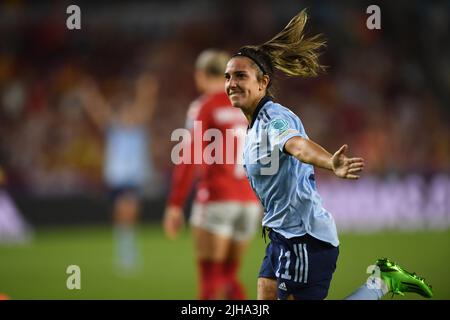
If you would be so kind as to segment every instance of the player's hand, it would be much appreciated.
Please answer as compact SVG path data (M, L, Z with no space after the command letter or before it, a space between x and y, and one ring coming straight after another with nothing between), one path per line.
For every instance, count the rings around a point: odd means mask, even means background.
M364 159L359 157L353 158L348 158L345 154L346 150L347 152L348 146L344 145L335 153L334 153L331 159L332 165L333 170L336 176L347 179L359 179L359 173L363 170L364 166Z
M184 216L182 207L172 206L167 206L164 214L163 223L164 232L169 239L176 239L178 235L180 230L184 223Z

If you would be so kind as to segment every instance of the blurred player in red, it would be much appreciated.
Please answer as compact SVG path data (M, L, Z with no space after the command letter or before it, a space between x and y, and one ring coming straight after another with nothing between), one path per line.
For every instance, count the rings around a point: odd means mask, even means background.
M216 159L224 159L221 163L208 164L208 160L203 158L200 165L184 163L175 166L173 173L172 186L164 216L163 226L167 236L172 239L176 237L184 221L183 208L194 180L198 179L195 201L191 212L190 223L192 228L199 271L200 299L245 299L246 295L237 275L243 254L260 223L261 211L259 204L246 178L242 163L242 147L247 125L246 120L239 109L233 108L224 90L224 71L229 57L227 53L214 50L206 50L199 55L196 62L195 81L197 89L203 94L191 104L187 114L186 128L193 132L201 126L201 137L194 135L190 142L191 153L193 163L195 151L203 154L210 141L199 143L200 138L209 130L220 130L223 138L223 146L221 154L215 154ZM226 139L227 130L233 132L232 143ZM200 146L202 150L194 150L194 145ZM230 158L234 161L225 161Z

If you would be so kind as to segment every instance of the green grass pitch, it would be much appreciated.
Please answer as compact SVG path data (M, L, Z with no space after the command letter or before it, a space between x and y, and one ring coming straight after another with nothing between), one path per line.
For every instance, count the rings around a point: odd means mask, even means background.
M107 226L37 229L34 238L29 244L17 246L0 244L0 293L6 294L12 299L147 299L156 300L195 299L197 295L197 273L190 234L187 228L176 241L166 240L159 225L141 225L138 230L138 238L141 255L140 269L134 274L122 275L113 266L113 248L111 227ZM363 283L367 279L366 268L380 257L388 257L397 262L407 270L416 272L434 286L434 299L450 299L450 277L448 273L450 260L450 230L445 231L407 232L390 231L368 234L341 233L340 255L329 293L329 299L342 299ZM256 298L256 282L259 266L264 253L265 244L259 234L252 242L243 264L240 274L251 300ZM66 281L69 276L66 272L68 265L78 265L81 269L81 290L67 290ZM409 294L404 297L395 296L394 299L423 299L415 294Z

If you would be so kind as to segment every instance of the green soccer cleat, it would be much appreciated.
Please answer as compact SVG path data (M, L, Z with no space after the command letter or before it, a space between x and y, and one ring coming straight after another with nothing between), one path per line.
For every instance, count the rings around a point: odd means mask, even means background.
M418 276L414 273L410 273L402 268L394 262L386 258L376 260L376 266L379 268L381 277L388 287L389 291L395 294L403 295L407 292L414 292L424 297L429 298L433 297L432 287L425 282L424 279Z

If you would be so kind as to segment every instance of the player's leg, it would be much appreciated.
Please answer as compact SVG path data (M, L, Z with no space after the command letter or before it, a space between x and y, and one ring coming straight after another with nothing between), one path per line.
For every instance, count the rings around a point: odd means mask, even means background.
M135 194L125 192L119 195L116 199L114 203L114 221L118 224L126 226L131 226L135 225L138 218L139 206L139 200Z
M260 277L258 278L257 287L257 299L260 300L277 300L277 281L278 280L269 278Z
M267 246L265 251L265 255L262 262L259 273L257 284L257 300L277 300L278 296L277 281L273 261L273 257L275 257L278 251L276 245L275 248L273 242L270 242Z
M232 239L224 266L224 272L226 291L226 298L232 300L241 300L246 299L246 296L244 287L240 281L238 275L243 258L251 239L253 238L261 222L261 216L262 214L260 205L253 202L239 202L235 204L239 213L234 222L234 231Z
M231 241L232 227L230 222L232 217L232 212L228 212L221 203L213 203L203 204L195 203L193 209L190 221L193 232L195 251L198 263L199 273L199 281L200 293L199 298L203 300L208 299L224 299L224 278L223 274L224 266L224 262L228 254Z
M248 247L250 240L232 240L230 243L229 251L226 258L224 262L224 267L223 271L225 291L225 298L231 300L243 300L247 298L244 287L240 281L238 275L244 254Z
M137 248L135 232L135 226L139 215L140 201L138 195L132 190L124 190L119 191L115 196L113 202L113 214L116 251L117 262L120 268L129 271L135 268L137 263Z
M203 300L218 299L224 298L223 285L224 280L223 275L224 262L231 239L227 237L220 236L202 228L193 226L192 228L194 241L195 252L198 263L199 273L199 282L200 292L199 299Z

